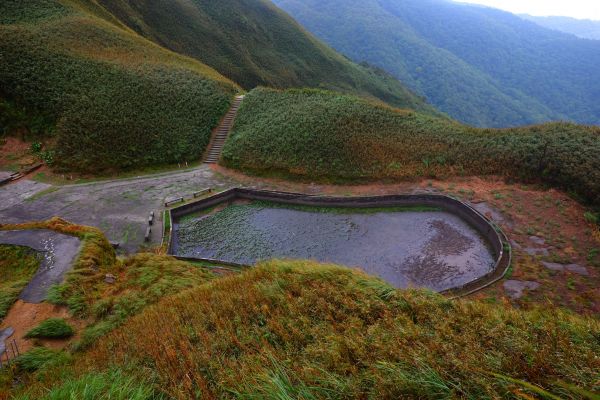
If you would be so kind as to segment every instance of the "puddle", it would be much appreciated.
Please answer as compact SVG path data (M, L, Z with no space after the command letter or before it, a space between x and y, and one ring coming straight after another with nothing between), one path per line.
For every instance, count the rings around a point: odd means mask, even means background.
M494 257L486 241L479 233L460 218L450 213L433 209L402 209L398 208L353 210L284 206L273 203L256 202L245 204L236 204L201 215L186 217L174 224L173 254L186 257L206 258L251 265L261 260L277 258L310 259L360 268L369 273L380 277L396 287L425 287L439 291L459 286L485 275L493 269Z

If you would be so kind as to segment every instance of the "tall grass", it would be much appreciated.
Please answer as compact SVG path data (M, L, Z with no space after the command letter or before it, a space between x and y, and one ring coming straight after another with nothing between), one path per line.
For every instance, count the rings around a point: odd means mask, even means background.
M114 369L110 371L102 373L92 373L76 378L68 379L57 387L51 389L41 396L37 396L24 395L15 397L15 400L63 400L67 399L88 400L102 400L106 399L115 400L157 400L164 399L164 397L156 393L149 384L132 376L118 369Z
M223 161L227 166L267 174L277 172L311 179L338 180L411 179L423 177L445 177L455 175L472 175L499 174L516 179L541 181L576 193L582 198L600 205L600 128L560 123L509 129L476 129L455 122L410 111L397 110L375 104L353 97L325 91L299 90L278 91L269 89L256 89L247 95L239 111L233 131L223 150Z
M434 293L422 291L383 290L384 283L365 284L365 280L374 280L361 273L344 268L305 262L270 261L239 275L221 279L162 300L102 339L88 351L77 366L97 370L126 362L157 372L157 386L167 395L176 399L199 398L302 398L306 399L355 398L397 399L402 398L511 398L518 391L532 397L538 394L534 388L570 399L579 398L576 390L565 390L564 383L589 392L600 389L597 380L600 325L597 320L579 317L555 309L526 312L472 301L449 301Z
M0 3L0 78L1 96L25 112L25 116L20 114L2 124L10 128L25 118L26 124L42 117L56 145L56 163L58 167L92 172L139 167L198 159L208 143L212 129L227 110L237 86L207 66L195 60L173 53L138 35L115 20L107 17L87 2L49 0L30 2L7 0Z

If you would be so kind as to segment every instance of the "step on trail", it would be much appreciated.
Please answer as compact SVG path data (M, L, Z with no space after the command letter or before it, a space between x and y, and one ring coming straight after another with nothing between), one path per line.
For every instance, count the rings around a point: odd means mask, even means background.
M244 97L245 96L236 96L236 97L230 109L223 119L221 123L217 128L212 138L204 157L204 163L213 164L218 162L221 156L222 149L227 138L231 130L240 105Z

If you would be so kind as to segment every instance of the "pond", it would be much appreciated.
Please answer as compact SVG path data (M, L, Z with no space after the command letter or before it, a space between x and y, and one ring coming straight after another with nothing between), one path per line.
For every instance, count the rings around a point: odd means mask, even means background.
M172 251L176 256L210 259L249 265L272 258L309 259L360 268L370 274L378 276L397 287L424 287L439 291L457 287L481 277L493 270L495 261L493 253L485 239L471 226L454 214L433 207L402 207L350 209L330 207L295 206L259 201L237 201L198 214L186 216L175 223Z

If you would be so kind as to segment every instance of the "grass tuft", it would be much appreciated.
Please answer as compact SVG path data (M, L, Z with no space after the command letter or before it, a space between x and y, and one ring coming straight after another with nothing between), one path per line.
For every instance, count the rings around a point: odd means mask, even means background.
M36 327L29 331L25 336L27 338L47 338L51 339L68 338L74 335L74 331L72 327L63 319L59 318L51 318L46 320L41 323Z
M17 358L17 364L20 369L30 372L36 371L54 366L64 365L70 361L70 357L66 352L53 350L43 347L35 347Z

